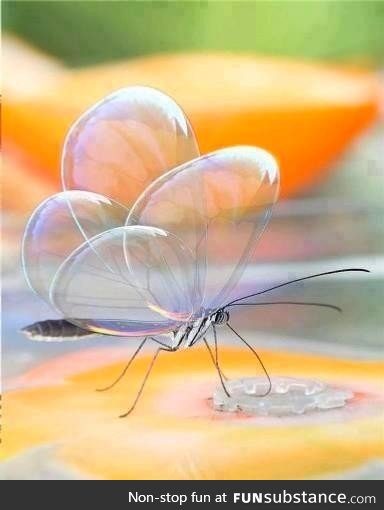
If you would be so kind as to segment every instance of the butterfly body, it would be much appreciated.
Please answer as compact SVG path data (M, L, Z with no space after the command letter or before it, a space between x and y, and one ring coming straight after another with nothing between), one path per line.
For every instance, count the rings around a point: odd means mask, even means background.
M40 321L27 326L22 329L22 332L29 338L36 341L54 341L77 340L96 335L96 332L81 328L70 322L64 319L51 320ZM167 335L170 340L169 345L170 349L175 350L191 347L205 335L211 326L219 326L227 323L229 319L229 313L223 310L219 310L207 316L204 316L191 322L181 326Z

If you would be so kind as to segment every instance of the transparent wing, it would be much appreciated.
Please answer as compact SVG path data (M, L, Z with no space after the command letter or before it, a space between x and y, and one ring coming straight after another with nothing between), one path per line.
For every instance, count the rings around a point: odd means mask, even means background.
M91 239L75 251L62 265L57 272L50 288L50 301L67 319L85 329L105 334L123 336L136 336L165 333L175 329L193 316L196 304L193 289L194 276L187 269L193 267L191 261L192 255L175 236L160 229L142 226L132 226L112 229Z
M68 135L64 146L62 164L62 179L64 189L73 189L95 191L126 205L130 205L156 177L173 168L200 155L194 134L187 118L179 106L170 98L161 92L152 88L136 86L122 89L108 96L85 113L73 126Z
M133 207L127 219L129 225L139 224L157 227L172 232L186 244L194 255L196 267L195 291L199 296L204 313L217 309L226 304L230 300L241 296L237 284L259 237L263 231L270 216L272 207L277 198L279 181L278 165L272 155L260 148L239 146L218 151L196 159L169 172L155 181L139 198Z
M89 239L102 232L123 225L128 213L127 209L119 204L98 194L81 191L67 191L52 196L38 206L31 216L25 230L22 246L22 259L25 276L31 288L41 295L45 300L49 302L49 289L52 281L58 269L73 251Z

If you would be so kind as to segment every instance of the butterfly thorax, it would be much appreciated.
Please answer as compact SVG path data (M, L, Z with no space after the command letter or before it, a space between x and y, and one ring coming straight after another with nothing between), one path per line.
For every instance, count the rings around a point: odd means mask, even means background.
M193 345L203 337L212 325L221 325L226 324L229 318L229 312L222 310L218 310L209 315L202 317L184 325L183 325L171 333L171 347L176 350L178 349L190 347Z

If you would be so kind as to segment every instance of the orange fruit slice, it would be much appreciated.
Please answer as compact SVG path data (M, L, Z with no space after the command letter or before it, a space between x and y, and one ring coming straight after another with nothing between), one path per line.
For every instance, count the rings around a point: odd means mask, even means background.
M187 113L196 132L202 153L231 145L244 144L261 146L272 152L280 162L282 177L282 195L291 195L314 183L324 175L332 162L339 156L351 140L372 122L377 114L379 102L379 85L373 73L277 58L267 58L245 55L221 54L166 54L68 72L31 97L9 97L4 108L5 137L20 147L34 160L36 168L58 186L61 149L67 131L76 118L96 101L114 90L131 85L146 85L161 89L175 99Z
M29 460L37 448L52 445L52 458L71 472L87 477L111 479L296 479L327 476L357 467L383 454L382 433L383 411L382 362L341 359L280 351L264 351L260 353L272 376L284 374L324 381L342 388L352 389L356 395L345 407L296 417L257 417L214 411L209 400L218 384L217 375L205 347L172 353L161 353L142 397L133 413L123 420L117 416L128 409L151 359L150 354L138 357L123 380L110 391L99 393L94 390L112 382L121 371L130 355L125 349L95 349L66 355L37 367L14 382L14 390L4 395L4 421L1 456L11 463L14 458ZM220 350L221 365L229 377L260 376L260 369L254 357L247 350L224 347Z

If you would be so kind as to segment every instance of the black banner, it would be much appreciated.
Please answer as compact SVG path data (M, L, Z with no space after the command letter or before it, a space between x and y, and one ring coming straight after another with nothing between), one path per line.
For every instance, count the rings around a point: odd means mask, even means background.
M108 508L112 506L125 507L149 507L200 508L205 506L246 507L262 507L281 506L289 508L300 508L311 506L322 508L334 508L345 505L354 505L363 509L379 505L383 506L382 487L379 481L171 481L127 481L123 484L104 485L93 481L91 489L76 487L76 492L86 492L87 506L94 503ZM71 501L70 497L71 491L63 493L59 490L56 497L60 494L60 502L64 503L67 498ZM14 503L18 496L12 490ZM28 491L32 497L34 490L29 487Z

